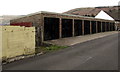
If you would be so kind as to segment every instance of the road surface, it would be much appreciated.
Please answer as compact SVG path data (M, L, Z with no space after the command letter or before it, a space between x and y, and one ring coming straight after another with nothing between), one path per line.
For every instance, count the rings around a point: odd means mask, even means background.
M118 34L114 34L105 37L93 40L82 43L77 44L65 49L50 53L45 54L40 56L38 56L31 58L26 59L14 62L3 66L3 70L118 70Z

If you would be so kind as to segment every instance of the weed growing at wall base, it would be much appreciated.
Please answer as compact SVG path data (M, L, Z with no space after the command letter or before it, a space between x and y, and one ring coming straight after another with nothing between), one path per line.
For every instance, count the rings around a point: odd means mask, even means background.
M67 48L69 46L64 46L52 45L48 45L50 46L45 46L37 47L36 50L36 54L42 52L44 53L56 51L62 49Z

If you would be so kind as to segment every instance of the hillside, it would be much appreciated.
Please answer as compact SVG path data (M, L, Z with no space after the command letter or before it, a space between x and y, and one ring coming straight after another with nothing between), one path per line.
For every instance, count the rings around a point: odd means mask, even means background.
M18 17L21 17L23 15L2 15L4 16L0 16L0 25L9 25L10 24L10 20Z
M112 17L116 20L118 21L119 20L120 21L119 17L120 17L119 15L118 17L118 12L120 11L119 7L120 9L120 6L105 6L107 7L104 6L102 7L97 7L89 8L91 7L85 8L78 8L70 10L66 12L63 13L68 14L79 15L83 16L94 17L102 10L103 10Z

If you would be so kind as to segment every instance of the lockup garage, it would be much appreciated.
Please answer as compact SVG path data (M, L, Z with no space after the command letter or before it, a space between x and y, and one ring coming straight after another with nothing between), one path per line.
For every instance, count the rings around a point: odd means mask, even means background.
M11 24L24 22L28 22L32 23L32 26L36 27L36 46L40 46L44 41L56 39L70 37L78 36L83 35L98 33L100 32L113 31L115 30L115 22L110 20L98 19L91 17L85 17L77 15L73 15L57 13L41 11L42 12L39 12L27 15L23 17L17 18L10 21L11 23Z

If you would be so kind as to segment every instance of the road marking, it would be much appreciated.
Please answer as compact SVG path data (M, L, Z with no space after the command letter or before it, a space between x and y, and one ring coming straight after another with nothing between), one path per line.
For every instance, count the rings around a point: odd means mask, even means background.
M91 59L92 58L94 57L89 57L82 63L84 63Z

